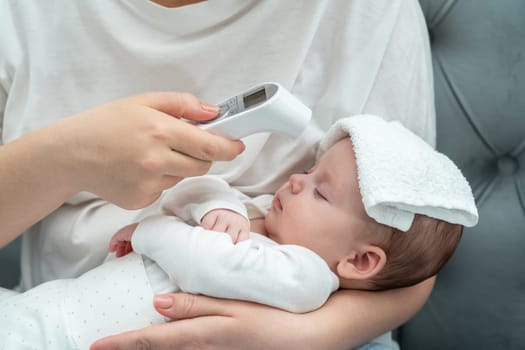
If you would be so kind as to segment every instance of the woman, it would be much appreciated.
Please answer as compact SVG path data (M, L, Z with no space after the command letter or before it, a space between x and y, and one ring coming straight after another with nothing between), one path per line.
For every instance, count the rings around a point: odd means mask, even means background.
M210 136L208 145L200 133L201 146L194 146L184 127L177 123L169 143L162 126L149 127L133 121L122 138L110 131L126 127L126 116L144 122L144 96L125 99L82 113L89 107L145 91L168 90L188 91L207 101L218 102L260 81L278 81L313 109L313 118L310 127L296 140L277 135L259 134L244 138L247 151L231 162L215 162L209 172L221 176L239 190L252 195L274 191L290 172L307 169L314 161L314 146L322 134L337 119L354 114L373 113L388 119L398 119L429 142L434 143L434 120L431 73L426 30L417 0L372 2L364 0L345 1L256 1L226 0L214 2L133 0L97 2L70 2L55 0L53 22L49 23L49 4L27 6L18 2L5 2L0 12L9 20L3 21L1 58L3 149L17 139L34 152L35 147L22 136L33 130L42 135L34 144L45 143L56 132L40 128L46 125L78 138L78 143L67 143L67 151L82 155L86 144L98 144L98 156L114 166L105 172L85 161L72 174L86 174L82 185L69 186L43 210L35 210L24 226L36 222L54 207L61 206L34 226L23 240L22 289L50 279L75 276L101 263L110 237L119 228L155 211L162 198L143 210L124 210L100 197L131 209L151 203L162 190L177 181L177 177L205 172L206 164L197 170L177 172L160 185L138 187L152 195L131 205L110 191L133 193L128 186L114 188L131 162L115 155L145 152L136 156L144 168L155 171L167 164L157 159L156 147L142 146L153 140L186 155L196 148L210 156L197 158L226 160L232 158L243 148L240 143L233 144ZM305 348L305 344L322 349L353 347L403 323L419 309L430 292L433 280L419 286L386 294L338 292L318 311L302 316L292 315L255 305L183 295L163 296L156 305L173 318L205 316L145 329L101 342L95 348L118 344L132 348L140 341L163 348L206 346L218 348ZM28 212L29 193L11 213ZM40 186L53 181L75 181L50 173ZM113 135L121 147L110 153L105 145ZM183 108L183 113L168 113L191 118L206 118L210 115L196 117ZM47 154L30 157L37 164L51 155ZM24 224L11 229L10 237L20 233ZM18 179L26 178L25 171L17 171ZM70 164L71 155L57 164ZM26 187L13 181L11 189ZM139 130L150 130L141 139ZM181 169L196 169L179 163ZM57 121L68 114L76 117ZM211 150L226 149L224 155ZM19 163L25 164L23 156L18 156Z

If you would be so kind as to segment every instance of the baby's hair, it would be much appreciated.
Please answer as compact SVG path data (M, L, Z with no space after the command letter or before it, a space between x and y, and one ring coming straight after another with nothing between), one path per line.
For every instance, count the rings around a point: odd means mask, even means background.
M415 215L412 225L406 233L390 227L382 231L387 234L382 234L383 238L374 243L385 251L387 257L387 261L383 269L376 275L369 280L371 290L379 290L411 286L437 274L453 254L462 236L463 226L458 224L454 224L422 215Z

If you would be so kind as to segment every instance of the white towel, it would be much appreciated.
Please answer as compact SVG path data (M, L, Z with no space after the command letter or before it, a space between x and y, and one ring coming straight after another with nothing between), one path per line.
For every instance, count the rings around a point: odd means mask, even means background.
M420 214L469 227L476 225L478 221L478 213L470 186L461 172L449 158L435 150L428 144L397 121L386 121L379 117L371 115L359 115L338 120L329 130L320 145L320 152L323 152L340 139L350 136L353 144L358 170L358 181L363 202L367 214L378 222L406 232L411 226L415 214Z

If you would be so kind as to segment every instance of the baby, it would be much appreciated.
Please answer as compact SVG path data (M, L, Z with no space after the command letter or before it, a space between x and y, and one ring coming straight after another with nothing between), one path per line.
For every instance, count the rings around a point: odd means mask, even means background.
M463 225L471 225L478 218L468 184L448 159L446 164L454 169L452 178L466 186L466 196L455 195L456 207L436 208L435 204L422 206L426 215L419 214L416 207L406 203L386 202L395 215L376 215L377 206L370 204L362 182L367 170L361 162L360 152L362 133L344 129L345 125L365 124L376 117L348 118L335 125L321 145L322 154L314 167L303 174L294 174L275 194L241 202L225 182L217 177L207 176L184 180L172 191L164 215L154 216L120 230L111 238L110 249L117 257L74 280L51 281L0 303L0 345L16 348L22 340L38 348L46 345L53 348L86 348L95 340L104 336L165 321L151 306L153 294L183 290L217 297L241 299L266 304L293 312L306 312L321 306L333 291L342 288L377 290L413 285L437 273L452 254L461 236ZM381 173L377 178L386 180L389 173ZM425 144L429 155L438 154ZM189 195L197 200L191 203L187 201ZM188 225L192 220L203 226ZM248 217L253 218L250 233ZM442 213L451 223L441 219ZM468 216L455 215L457 211Z
M265 236L281 245L296 245L307 248L321 257L336 276L338 287L356 289L379 290L413 285L435 274L452 254L461 236L463 226L417 214L410 229L406 232L378 223L366 214L358 187L355 158L350 138L344 138L332 146L320 158L315 166L303 174L295 174L276 192L270 207L263 220L254 219L251 231ZM152 245L138 240L154 240L162 244L159 248L168 250L167 264L180 264L181 258L173 259L173 248L178 242L176 224L171 230L168 218L152 218L140 230L140 237L132 244L134 230L138 224L127 226L112 237L109 250L116 252L119 257L131 252L134 246ZM227 209L215 209L203 216L200 224L211 230L229 233L234 244L250 238L247 233L250 224L243 214ZM195 193L207 178L194 179ZM137 250L152 258L161 254L151 251ZM159 237L158 233L167 231L168 237ZM291 310L298 312L311 311L307 308L302 310ZM201 249L199 255L205 254L206 249ZM175 270L166 265L165 271ZM296 296L290 295L296 303ZM181 214L175 210L172 214ZM289 310L285 305L278 305ZM273 276L268 276L269 282Z

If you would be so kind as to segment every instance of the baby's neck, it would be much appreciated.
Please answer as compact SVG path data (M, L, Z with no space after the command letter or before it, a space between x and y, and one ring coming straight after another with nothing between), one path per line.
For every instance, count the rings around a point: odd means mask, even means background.
M253 232L258 233L262 235L267 236L267 232L265 226L265 222L264 218L258 218L256 219L252 219L250 220L251 226L251 232Z

